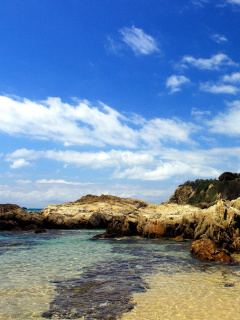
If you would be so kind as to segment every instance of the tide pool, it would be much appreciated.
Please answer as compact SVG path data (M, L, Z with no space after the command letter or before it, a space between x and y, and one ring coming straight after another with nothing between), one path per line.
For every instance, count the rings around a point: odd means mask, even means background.
M208 313L214 320L214 314L218 314L218 319L228 319L227 314L233 319L238 319L240 269L238 265L229 266L218 264L201 262L192 257L189 252L190 242L176 242L168 240L158 240L144 239L136 237L111 240L91 240L92 237L104 230L47 230L47 233L37 234L30 232L0 232L0 320L15 319L21 320L34 319L86 319L90 320L99 319L188 319L207 319Z

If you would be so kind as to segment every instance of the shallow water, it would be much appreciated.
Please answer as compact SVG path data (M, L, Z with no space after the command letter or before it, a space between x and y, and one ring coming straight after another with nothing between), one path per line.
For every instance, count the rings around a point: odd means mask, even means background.
M164 240L153 240L137 238L127 238L116 240L91 240L92 236L101 231L91 230L50 230L45 233L37 234L30 232L0 232L0 320L15 319L21 320L32 319L148 319L189 319L238 319L239 310L240 270L239 266L230 266L205 263L192 258L189 252L190 242L182 243Z

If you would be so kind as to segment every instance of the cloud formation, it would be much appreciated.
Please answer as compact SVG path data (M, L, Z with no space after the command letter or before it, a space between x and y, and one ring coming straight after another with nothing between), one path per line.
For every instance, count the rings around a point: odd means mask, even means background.
M222 79L223 82L236 83L240 83L240 74L239 72L235 72L230 75L224 75Z
M160 52L157 42L153 37L147 34L141 29L134 26L130 28L126 27L119 30L119 31L122 36L122 41L126 44L133 50L136 55L148 55L154 53Z
M207 83L202 83L200 86L200 90L207 92L209 92L215 94L232 94L234 95L238 93L239 92L239 88L236 87L236 86L219 83L220 84L216 84L209 82L205 82Z
M240 136L240 125L239 127L240 119L240 100L236 100L232 102L227 104L229 108L226 112L223 112L219 114L214 118L210 121L209 120L208 124L210 127L211 132L224 134L230 136Z
M214 55L209 58L210 59L199 58L197 59L191 56L184 56L182 60L181 61L182 66L184 67L188 67L190 66L195 67L199 69L206 70L218 70L223 66L238 66L238 64L236 63L225 54L221 53Z
M49 184L64 185L62 184L68 185L79 186L83 186L91 184L92 183L85 183L75 182L67 181L62 179L54 180L55 179L50 180L44 179L40 179L42 180L37 180L36 183L39 184Z
M216 42L220 44L220 43L224 43L228 42L228 39L223 35L217 34L213 34L212 37L212 39Z
M130 148L136 148L144 144L151 145L152 143L159 144L168 141L175 143L182 142L191 143L190 135L194 127L191 123L184 123L177 119L164 119L158 118L151 120L147 120L141 117L141 121L136 122L137 117L126 118L125 116L114 109L100 102L97 107L92 106L89 102L85 100L79 102L75 105L63 103L60 98L49 98L45 101L41 102L36 102L25 99L19 100L5 96L0 96L0 131L4 132L10 135L28 137L32 139L61 142L65 146L73 146L90 145L98 147L110 146ZM29 164L20 160L13 165L15 168Z
M227 3L233 4L240 5L240 0L227 0Z
M190 79L182 75L173 75L169 77L166 82L166 87L170 89L170 93L173 93L181 91L181 86L187 83L190 83Z

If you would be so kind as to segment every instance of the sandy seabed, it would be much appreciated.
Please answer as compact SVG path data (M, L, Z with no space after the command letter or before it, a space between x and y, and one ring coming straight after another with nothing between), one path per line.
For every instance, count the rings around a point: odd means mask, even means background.
M180 319L189 320L228 320L239 319L240 303L240 272L228 273L221 270L215 273L209 273L205 272L201 273L178 273L171 275L161 273L149 279L150 288L144 293L134 293L133 300L136 305L132 311L124 314L121 320L176 320Z

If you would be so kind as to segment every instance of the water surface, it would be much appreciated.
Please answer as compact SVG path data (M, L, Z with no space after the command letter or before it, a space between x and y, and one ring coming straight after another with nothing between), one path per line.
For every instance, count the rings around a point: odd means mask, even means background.
M239 308L240 270L238 265L230 266L200 262L192 257L189 252L190 242L176 242L168 240L156 240L136 238L126 238L115 240L91 240L92 236L104 230L49 230L45 233L39 234L32 232L0 232L0 320L15 319L21 320L32 319L148 319L219 319L238 319Z

